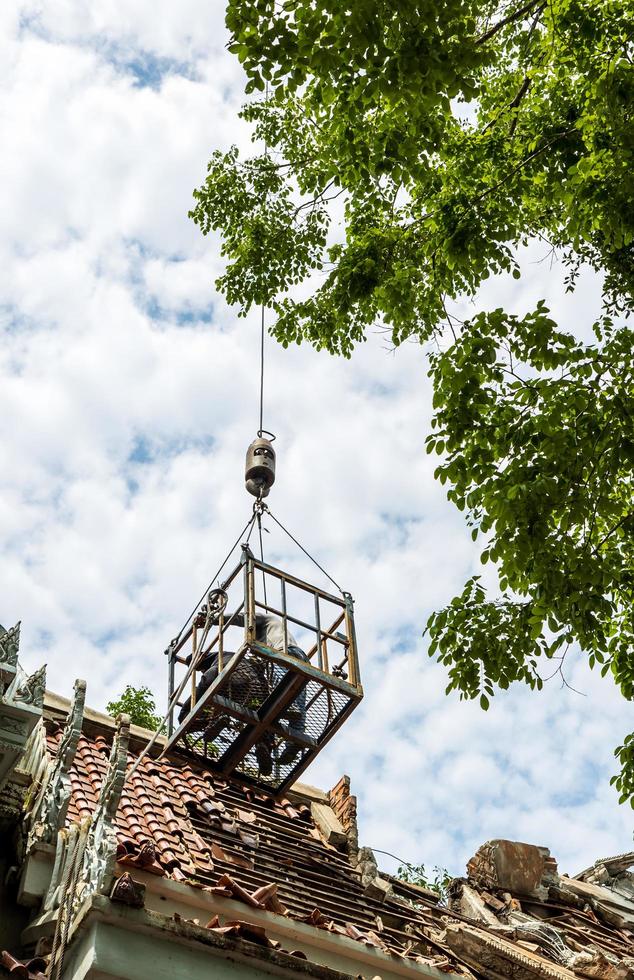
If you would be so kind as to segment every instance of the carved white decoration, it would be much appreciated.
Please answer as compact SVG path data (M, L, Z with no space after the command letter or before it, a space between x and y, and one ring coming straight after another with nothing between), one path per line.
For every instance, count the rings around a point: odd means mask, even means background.
M16 667L18 661L18 657L20 638L20 621L15 626L7 630L0 626L0 664L5 664L11 667Z
M46 664L19 684L16 691L12 695L12 701L16 704L27 704L39 708L43 708L44 697L46 686Z
M30 815L29 822L30 828L28 849L37 841L52 843L56 841L58 831L64 827L71 795L70 770L73 763L82 729L86 689L86 681L77 679L74 686L74 695L60 743L54 760L49 762L40 790Z
M94 813L91 818L80 825L72 824L70 828L60 830L57 837L56 857L50 886L45 901L45 910L52 910L58 907L62 901L70 903L68 913L71 921L79 906L91 895L97 893L109 893L113 881L116 861L116 842L115 820L125 780L130 724L129 716L121 715L117 720L117 730L113 743L108 767Z

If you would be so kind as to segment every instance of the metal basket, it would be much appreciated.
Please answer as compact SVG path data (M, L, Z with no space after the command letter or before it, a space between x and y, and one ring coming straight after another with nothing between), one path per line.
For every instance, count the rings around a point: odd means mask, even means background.
M244 547L241 562L221 586L236 604L232 612L223 610L211 629L203 611L169 654L169 693L171 708L167 751L176 750L189 754L224 776L237 775L240 779L280 795L313 760L363 697L354 628L353 603L350 596L337 597L257 559ZM262 642L261 625L265 616L276 618L284 641L274 648ZM173 704L179 681L193 661L195 665L187 700ZM298 647L288 642L292 631L302 630L303 657L293 652ZM243 631L237 649L230 651L229 635L237 631L236 622ZM279 593L278 604L269 597ZM190 641L191 655L184 655Z

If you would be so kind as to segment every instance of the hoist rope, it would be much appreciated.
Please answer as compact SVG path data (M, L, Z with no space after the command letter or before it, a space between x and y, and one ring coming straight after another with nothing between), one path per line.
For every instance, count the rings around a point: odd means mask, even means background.
M261 437L264 431L263 424L264 375L265 328L265 306L264 299L262 299L261 308L260 343L260 387L259 410L259 421L258 436ZM265 138L264 153L265 158L268 162L268 144ZM265 102L268 102L269 91L268 80L265 89Z
M264 359L265 337L265 306L262 302L261 311L261 326L260 349L260 389L259 412L259 423L258 436L261 437L263 432L263 409L264 387Z
M248 546L253 529L255 526L255 510L254 513L254 518L252 518L251 522L251 526L248 533L244 543Z

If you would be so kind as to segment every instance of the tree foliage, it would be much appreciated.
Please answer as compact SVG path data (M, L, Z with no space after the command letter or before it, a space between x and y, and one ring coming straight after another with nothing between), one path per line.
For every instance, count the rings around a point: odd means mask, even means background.
M159 727L161 720L156 714L156 705L150 689L146 687L136 688L128 684L119 699L108 703L106 709L109 715L115 718L122 713L129 715L131 723L149 730L155 731Z
M479 575L429 621L430 649L449 670L449 687L487 707L495 689L519 680L541 688L540 660L551 658L560 668L569 645L579 644L593 666L611 673L626 699L634 700L634 424L631 311L634 279L634 0L446 0L442 2L363 0L344 6L334 0L228 0L227 17L232 49L243 65L251 98L241 113L253 126L255 154L242 159L236 149L214 153L191 215L204 232L220 231L226 266L218 285L244 316L253 304L268 303L277 314L272 332L283 345L301 341L346 357L378 323L397 345L414 338L428 348L435 412L426 449L441 456L436 475L483 544L482 561L496 565L500 595L488 596ZM571 332L555 322L543 301L522 315L481 306L467 322L455 316L457 301L478 300L482 284L493 275L522 279L522 247L536 241L557 256L571 294L583 269L595 270L601 315ZM634 800L634 734L616 751L623 769L615 780L622 800Z

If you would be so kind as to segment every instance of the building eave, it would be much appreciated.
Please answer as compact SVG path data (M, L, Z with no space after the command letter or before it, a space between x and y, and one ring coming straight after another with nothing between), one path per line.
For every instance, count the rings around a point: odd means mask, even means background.
M170 975L186 975L191 980L200 980L209 976L210 964L205 957L212 956L226 963L233 963L273 975L310 977L316 980L344 980L349 974L302 959L287 953L238 938L223 936L196 924L145 908L137 909L118 904L101 895L93 895L80 912L68 938L72 946L65 961L64 975L82 980L86 977L110 976L131 980L162 980L161 954L169 951ZM151 941L152 956L147 958L144 968L134 937L143 937ZM180 961L177 971L173 970L174 960Z

